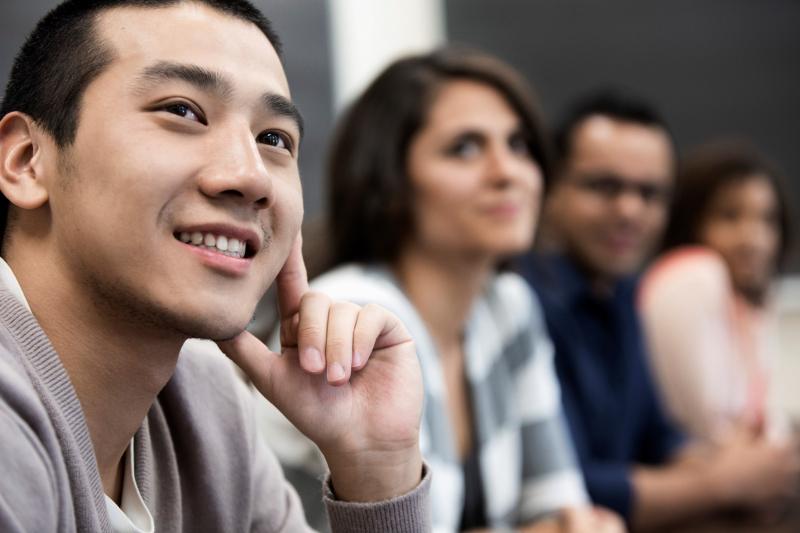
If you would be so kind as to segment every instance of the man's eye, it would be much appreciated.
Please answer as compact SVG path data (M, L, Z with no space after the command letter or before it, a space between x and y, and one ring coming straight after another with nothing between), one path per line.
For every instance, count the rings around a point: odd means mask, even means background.
M614 180L595 180L587 183L587 187L591 190L606 196L616 196L622 191L623 187L621 183Z
M171 104L164 108L166 111L179 116L185 118L199 122L202 122L200 118L197 115L189 106L182 104Z
M261 134L257 138L257 142L271 146L275 147L280 148L288 149L288 144L285 140L279 133L273 132L266 132Z

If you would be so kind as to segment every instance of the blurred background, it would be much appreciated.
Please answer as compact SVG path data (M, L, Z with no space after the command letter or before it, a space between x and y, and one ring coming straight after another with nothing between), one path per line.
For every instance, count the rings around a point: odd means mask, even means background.
M320 214L324 192L322 188L326 146L336 114L389 62L401 55L426 50L447 41L463 43L491 52L512 64L530 79L550 120L557 120L569 102L586 91L602 87L618 87L641 95L657 104L670 125L681 150L720 135L750 136L782 165L792 184L796 203L800 203L800 3L795 0L577 0L258 0L254 1L273 22L285 43L285 65L293 95L307 121L307 135L301 150L300 162L308 221ZM783 277L779 294L784 403L793 414L800 414L800 303L800 269L795 261L792 274ZM5 85L14 55L37 20L58 2L54 0L4 0L0 5L0 84Z

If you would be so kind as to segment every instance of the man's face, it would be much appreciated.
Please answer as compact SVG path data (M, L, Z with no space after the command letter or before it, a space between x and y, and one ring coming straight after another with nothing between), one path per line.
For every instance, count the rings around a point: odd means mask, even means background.
M300 135L283 69L271 44L256 26L200 5L186 4L168 8L120 8L103 13L98 20L100 35L115 51L114 61L88 87L83 99L75 143L47 168L58 175L61 186L51 187L49 202L52 215L52 243L69 272L109 312L189 336L217 339L232 337L247 326L257 302L281 268L301 224L303 208L297 160Z
M666 222L668 202L673 180L674 155L668 135L660 128L618 121L600 115L587 118L573 132L571 156L547 200L546 213L568 252L591 272L613 278L631 273L638 268L657 243Z

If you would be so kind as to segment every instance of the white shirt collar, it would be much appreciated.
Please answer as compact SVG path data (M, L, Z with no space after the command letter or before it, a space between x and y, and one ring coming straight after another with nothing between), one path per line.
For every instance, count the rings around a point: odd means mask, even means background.
M0 258L0 280L20 302L24 304L30 312L30 307L14 274L10 267L1 256Z

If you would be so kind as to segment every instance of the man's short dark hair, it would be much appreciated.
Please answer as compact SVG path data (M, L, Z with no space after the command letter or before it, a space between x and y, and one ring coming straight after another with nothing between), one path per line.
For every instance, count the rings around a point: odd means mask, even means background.
M657 110L654 106L642 98L616 90L604 90L589 94L579 99L569 111L564 119L555 130L555 142L558 159L558 167L562 167L571 155L573 147L575 130L587 119L594 116L604 116L619 121L663 129L671 137L669 129Z
M190 2L205 5L236 18L252 23L260 29L280 56L282 52L281 43L269 20L248 0L67 0L53 9L38 22L15 58L0 110L0 118L11 112L16 111L26 114L44 131L51 135L59 148L69 147L74 141L78 125L82 98L89 84L112 63L114 51L99 40L96 20L99 13L114 8L125 7L164 8ZM0 240L4 237L9 205L8 200L0 194Z

